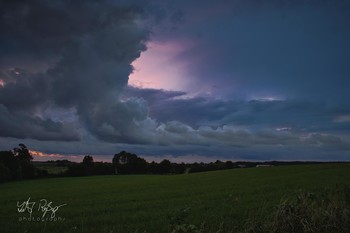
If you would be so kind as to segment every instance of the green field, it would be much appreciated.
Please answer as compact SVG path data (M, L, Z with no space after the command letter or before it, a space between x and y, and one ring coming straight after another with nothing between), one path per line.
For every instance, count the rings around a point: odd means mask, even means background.
M54 163L41 163L43 162L35 164L34 165L37 169L44 170L48 172L48 174L52 175L56 175L61 174L67 171L68 169L68 167L62 166L58 166Z
M123 233L132 232L169 232L171 224L178 221L199 226L204 223L208 230L215 231L221 224L225 230L240 229L247 223L247 219L255 218L266 219L283 197L295 197L300 190L318 193L328 189L345 186L350 186L350 164L324 164L320 165L305 165L238 169L179 175L125 175L66 178L57 178L14 182L0 184L0 232L36 232L119 232ZM64 204L56 213L56 217L61 217L60 221L49 221L39 222L19 221L19 217L28 216L28 213L17 213L17 201L25 202L29 197L38 204L43 198L53 202L53 206ZM34 208L31 216L40 216L41 212Z

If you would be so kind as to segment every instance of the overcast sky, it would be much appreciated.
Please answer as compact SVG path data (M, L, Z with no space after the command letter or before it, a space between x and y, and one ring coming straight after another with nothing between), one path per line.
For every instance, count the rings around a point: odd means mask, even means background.
M105 0L101 1L0 0L0 150L8 150L23 142L34 152L36 159L63 159L80 159L82 155L92 154L96 160L107 160L120 151L125 150L153 159L171 158L175 161L214 160L350 160L350 1L334 0L278 0L258 1L254 0L148 1Z

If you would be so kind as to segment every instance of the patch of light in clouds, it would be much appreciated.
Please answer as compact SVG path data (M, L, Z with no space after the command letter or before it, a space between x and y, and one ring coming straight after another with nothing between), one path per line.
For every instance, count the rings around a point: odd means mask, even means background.
M343 122L350 122L350 115L343 115L336 117L334 120L334 122L342 123Z
M185 90L188 83L189 79L186 73L186 67L189 65L188 62L177 58L192 45L187 41L172 41L162 42L156 41L158 42L150 42L146 51L142 53L140 57L132 63L134 69L133 73L129 77L129 85L140 88L148 88L170 90Z

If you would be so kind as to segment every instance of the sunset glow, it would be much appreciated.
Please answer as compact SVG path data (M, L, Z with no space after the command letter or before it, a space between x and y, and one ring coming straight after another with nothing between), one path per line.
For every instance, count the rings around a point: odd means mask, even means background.
M81 160L82 156L74 155L65 155L53 153L47 153L39 151L31 150L29 150L30 154L33 156L33 160L36 161L56 160L63 160L65 159L75 161Z
M28 151L35 157L54 157L61 158L66 156L59 154L50 154L38 151L32 150Z

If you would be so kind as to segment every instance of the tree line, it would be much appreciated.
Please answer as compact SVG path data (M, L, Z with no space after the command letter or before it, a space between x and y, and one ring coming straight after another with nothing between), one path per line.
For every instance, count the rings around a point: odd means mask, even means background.
M41 178L63 176L71 176L69 177L79 176L125 174L178 174L200 172L228 169L247 167L251 167L269 165L267 166L313 163L320 163L318 162L282 162L278 161L260 162L236 162L228 161L224 162L219 160L215 162L205 163L174 163L166 159L158 163L153 161L149 162L133 153L122 151L114 155L112 162L95 162L92 156L86 155L80 163L63 160L50 161L44 162L52 167L62 167L67 168L62 172L53 174L40 166L40 162L33 163L33 158L28 149L24 144L20 144L11 151L0 151L0 182L15 180Z
M49 177L66 176L72 177L77 176L104 175L110 175L114 174L118 175L129 174L178 174L225 169L237 167L238 166L229 161L227 162L216 161L215 163L173 163L169 160L165 159L158 163L153 161L149 162L135 154L124 151L122 151L114 155L112 162L95 162L92 156L88 155L83 158L82 162L78 163L65 160L48 161L43 163L52 165L49 167L63 167L68 168L63 172L54 174L50 174L48 170L44 169L40 166L41 162L33 162L33 157L27 147L23 144L19 144L19 146L10 151L0 151L0 182L15 180L29 179Z
M238 168L242 166L238 163L234 163L230 161L223 162L219 160L209 163L174 163L165 158L159 163L153 161L148 163L144 158L140 157L135 154L124 151L122 151L113 156L112 163L100 162L94 162L93 157L91 156L85 156L81 163L70 164L66 175L71 176L101 175L118 174L122 175L131 174L180 174L189 173L210 171L227 169ZM255 166L257 163L249 163L242 162L245 163L244 167L249 166Z

